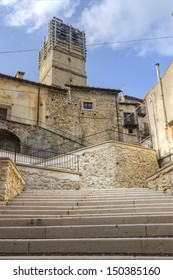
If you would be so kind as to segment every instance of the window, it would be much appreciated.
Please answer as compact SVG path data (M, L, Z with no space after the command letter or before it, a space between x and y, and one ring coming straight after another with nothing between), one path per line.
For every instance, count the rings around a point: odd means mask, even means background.
M136 127L137 127L137 122L136 122L134 113L124 113L124 126L127 127L131 127L129 128Z
M93 103L91 102L83 102L83 109L90 110L94 109L93 108Z
M133 133L133 129L128 129L128 133L131 134Z
M7 118L7 109L3 108L0 108L0 119L2 120L6 120Z
M135 123L134 113L124 113L124 120L125 124L131 124Z
M124 113L124 119L125 123L131 123L131 113Z

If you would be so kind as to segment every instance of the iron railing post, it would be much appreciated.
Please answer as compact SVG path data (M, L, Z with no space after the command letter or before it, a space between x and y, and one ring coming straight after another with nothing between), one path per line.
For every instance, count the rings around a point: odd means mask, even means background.
M14 151L15 151L14 156L14 161L16 164L16 159L17 161L16 156L17 156L16 153L16 145Z

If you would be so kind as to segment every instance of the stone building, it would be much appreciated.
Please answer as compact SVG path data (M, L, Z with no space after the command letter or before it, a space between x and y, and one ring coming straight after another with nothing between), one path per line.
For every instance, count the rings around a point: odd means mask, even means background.
M40 78L38 83L26 80L23 72L18 72L15 77L0 74L0 157L10 157L17 165L24 176L28 187L47 188L68 188L93 187L97 188L136 187L147 187L146 178L157 172L157 178L150 179L152 186L157 185L158 177L162 179L158 169L155 151L147 148L152 147L145 103L147 104L153 147L157 150L159 159L170 154L172 146L172 113L171 109L172 101L172 82L171 78L172 72L172 63L161 80L148 94L144 100L123 94L120 89L111 89L91 87L87 85L85 65L86 61L86 51L85 34L74 27L64 24L61 20L54 18L49 24L48 37L41 48L39 58L39 64ZM163 108L163 100L166 105L166 114ZM166 185L170 187L170 183L166 181ZM164 94L159 92L162 87ZM163 118L167 115L167 121Z
M84 86L86 85L86 72L85 68L86 56L86 46L85 33L72 26L66 24L61 20L54 17L49 23L48 30L48 36L44 43L39 55L39 62L40 82L45 83L49 85L59 85L63 86L66 84L70 84Z
M138 98L125 95L123 97L122 93L118 98L118 109L119 119L118 128L120 136L119 140L124 142L131 143L137 143L144 146L149 147L151 147L150 134L149 129L148 118L144 101L143 100Z
M66 152L110 140L141 144L144 139L148 136L148 125L143 100L133 97L127 96L123 96L120 90L116 89L111 89L91 87L86 85L86 73L85 69L86 55L86 49L85 34L74 27L65 24L57 18L53 18L49 24L48 37L45 41L39 55L39 63L40 79L39 83L25 80L23 72L18 72L14 78L0 73L0 144L10 146L39 149L55 152Z
M160 77L159 65L156 63L156 70L158 81L148 93L145 97L149 119L150 126L151 130L151 137L153 145L153 148L157 151L157 155L161 166L165 165L165 164L173 161L173 102L173 81L172 77L173 73L173 62L171 62L168 68L162 77Z

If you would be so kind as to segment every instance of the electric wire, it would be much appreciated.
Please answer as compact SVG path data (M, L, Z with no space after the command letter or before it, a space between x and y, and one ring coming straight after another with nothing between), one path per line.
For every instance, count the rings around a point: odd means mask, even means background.
M132 43L148 41L157 40L168 39L172 39L173 37L173 36L165 36L161 37L157 37L145 38L139 39L127 40L117 41L107 42L99 43L87 44L86 47L98 46L105 45L121 44ZM37 51L38 53L39 49L37 48L33 49L29 49L17 50L1 51L0 50L0 54L10 54L14 53L31 52L35 52Z

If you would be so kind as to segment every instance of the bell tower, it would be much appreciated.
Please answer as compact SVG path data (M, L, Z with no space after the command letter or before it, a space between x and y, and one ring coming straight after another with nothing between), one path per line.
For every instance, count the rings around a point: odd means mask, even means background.
M85 69L86 55L86 44L85 33L75 28L70 25L66 24L61 20L55 17L49 22L48 33L48 37L44 41L43 46L39 53L39 82L49 85L59 86L63 86L66 84L71 84L75 85L86 86L86 73Z

